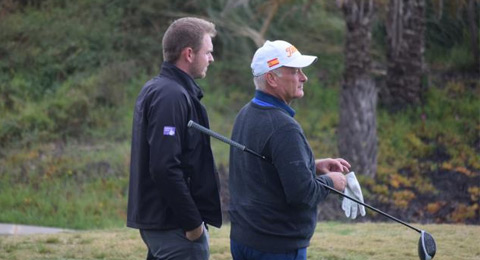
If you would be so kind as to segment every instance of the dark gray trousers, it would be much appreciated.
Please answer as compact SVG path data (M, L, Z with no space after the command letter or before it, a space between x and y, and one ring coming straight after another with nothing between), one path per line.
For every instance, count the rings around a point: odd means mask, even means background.
M209 235L207 230L204 226L204 231L201 237L194 241L191 241L186 238L185 233L182 229L166 230L140 230L140 234L148 249L147 260L209 260Z

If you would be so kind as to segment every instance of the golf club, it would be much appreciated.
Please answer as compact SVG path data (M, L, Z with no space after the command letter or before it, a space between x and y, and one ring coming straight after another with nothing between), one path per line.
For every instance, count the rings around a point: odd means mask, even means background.
M416 231L421 234L418 244L418 253L421 260L432 260L436 252L436 244L434 239L432 235L425 231L414 227L405 222L382 211L374 207L362 202L335 189L325 184L321 183L321 185L339 195L343 197L347 198L372 210L388 218L406 226ZM188 127L193 128L201 132L233 146L237 148L260 158L270 163L273 163L264 156L259 154L243 145L238 143L194 122L195 121L190 120L187 125Z

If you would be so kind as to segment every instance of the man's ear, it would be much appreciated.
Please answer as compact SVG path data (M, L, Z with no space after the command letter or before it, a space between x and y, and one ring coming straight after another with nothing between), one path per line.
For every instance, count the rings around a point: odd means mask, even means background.
M191 47L187 47L183 49L181 53L182 59L183 59L189 63L191 63L193 62L194 54L193 49Z
M276 88L278 84L277 82L278 78L273 72L267 72L265 75L265 80L267 84L268 85L273 88Z

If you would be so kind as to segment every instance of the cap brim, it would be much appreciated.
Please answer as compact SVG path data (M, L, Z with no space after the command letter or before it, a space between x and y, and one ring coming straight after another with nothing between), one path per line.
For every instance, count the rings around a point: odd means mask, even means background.
M297 68L301 68L306 67L317 61L318 58L316 56L306 55L301 55L292 61L287 64L283 64L283 66Z

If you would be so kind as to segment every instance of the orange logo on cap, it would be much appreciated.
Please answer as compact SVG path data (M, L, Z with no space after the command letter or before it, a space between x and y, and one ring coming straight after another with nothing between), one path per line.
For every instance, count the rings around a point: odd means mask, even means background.
M274 58L274 59L267 61L268 67L272 67L279 64L279 62L278 58Z
M288 46L290 47L286 48L287 56L290 57L297 51L296 47L292 45L293 46Z

